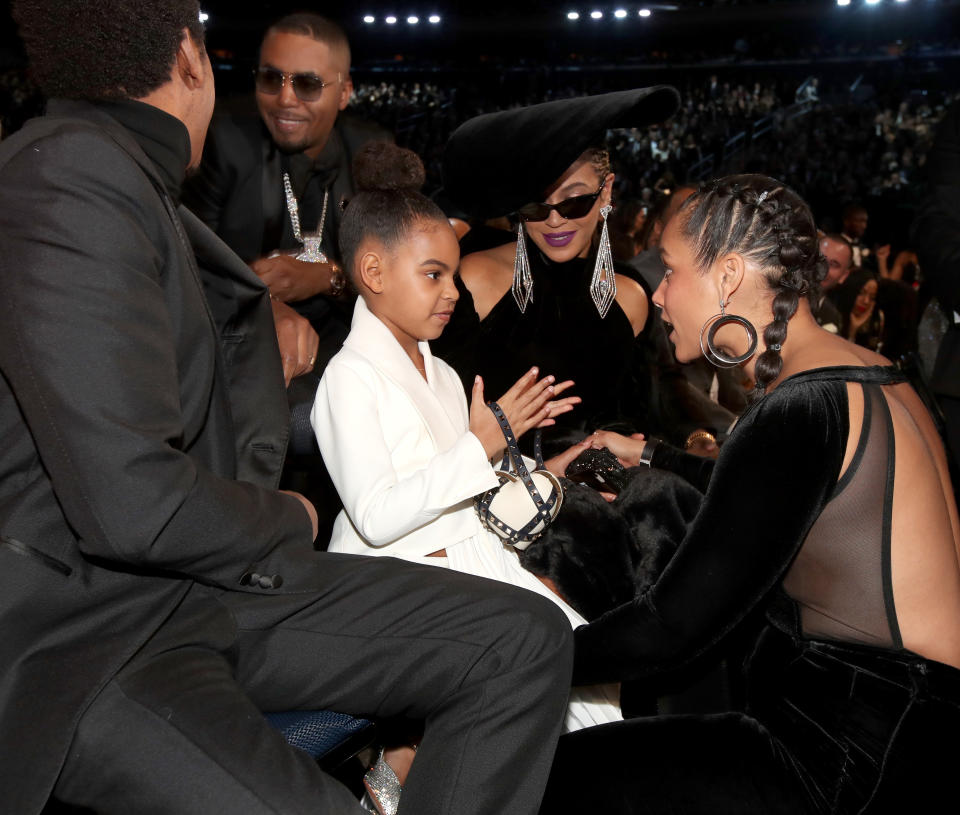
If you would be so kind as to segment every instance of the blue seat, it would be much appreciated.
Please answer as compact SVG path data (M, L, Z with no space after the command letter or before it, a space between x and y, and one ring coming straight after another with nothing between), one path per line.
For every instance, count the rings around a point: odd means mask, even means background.
M375 725L368 720L326 710L313 711L293 711L264 714L269 723L279 731L291 745L308 753L326 770L334 770L373 742L376 731Z

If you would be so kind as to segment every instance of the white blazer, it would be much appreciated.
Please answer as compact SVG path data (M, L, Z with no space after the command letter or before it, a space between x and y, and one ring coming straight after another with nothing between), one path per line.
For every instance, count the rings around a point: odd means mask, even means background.
M415 560L477 534L487 534L473 508L472 497L500 483L478 439L469 430L468 406L460 379L448 364L432 356L427 342L419 342L427 376L425 380L389 330L358 297L349 334L340 352L327 365L315 398L311 419L326 466L345 506L335 523L328 551L397 556Z

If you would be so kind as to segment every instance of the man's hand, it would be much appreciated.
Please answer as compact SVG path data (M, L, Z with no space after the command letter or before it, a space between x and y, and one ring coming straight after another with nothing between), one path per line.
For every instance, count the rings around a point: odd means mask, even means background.
M305 497L301 494L293 491L281 490L280 492L291 496L299 500L304 507L311 521L312 529L312 540L316 539L318 532L318 517L317 512L313 504Z
M294 256L281 254L276 256L260 258L250 264L251 268L269 288L271 295L284 302L296 302L307 299L318 294L329 294L335 270L329 263L317 263L298 260Z
M271 304L286 386L294 378L310 371L315 364L319 341L318 336L308 321L286 304L271 298Z

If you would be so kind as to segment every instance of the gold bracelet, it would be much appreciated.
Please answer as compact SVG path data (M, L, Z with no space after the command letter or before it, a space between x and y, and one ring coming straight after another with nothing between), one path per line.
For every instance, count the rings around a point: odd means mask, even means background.
M716 439L712 434L705 430L696 430L688 436L685 442L684 449L689 450L698 440L704 440L716 444Z
M333 297L337 297L341 295L346 287L346 277L341 268L336 263L330 262L331 273L329 294Z

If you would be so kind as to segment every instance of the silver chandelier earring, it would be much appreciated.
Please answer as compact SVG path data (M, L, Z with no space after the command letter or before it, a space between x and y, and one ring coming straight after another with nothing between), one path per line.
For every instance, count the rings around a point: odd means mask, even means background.
M700 333L700 347L705 358L713 365L720 368L731 368L740 364L753 356L757 348L758 342L758 335L756 329L750 321L742 316L725 313L725 302L721 298L720 305L720 312L709 319L704 324ZM729 356L715 345L715 336L719 329L730 324L740 325L746 333L748 340L748 348L746 352L737 356Z
M525 244L525 238L522 219L517 226L517 247L515 256L514 271L512 286L512 292L516 303L521 312L524 313L528 305L532 301L533 283L530 265Z
M601 318L605 318L616 296L616 278L610 244L607 221L609 213L613 210L609 204L601 208L600 212L603 222L597 256L589 288L591 298Z

